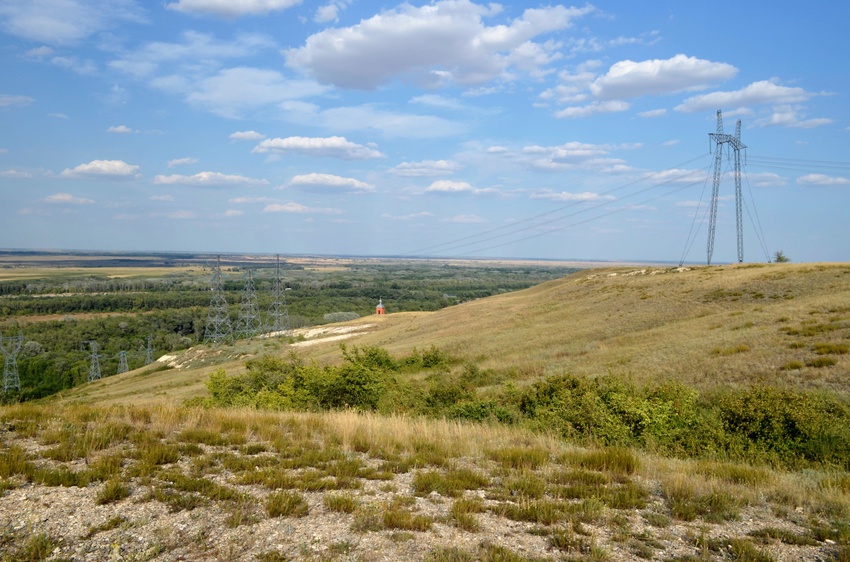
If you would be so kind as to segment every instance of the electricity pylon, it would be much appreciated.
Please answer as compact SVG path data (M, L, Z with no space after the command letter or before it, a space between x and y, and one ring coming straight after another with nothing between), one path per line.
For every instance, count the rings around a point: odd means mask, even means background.
M252 270L248 269L245 275L245 284L243 288L240 309L235 331L236 339L249 339L255 337L260 333L262 328L256 291L254 284Z
M4 356L4 377L3 382L4 390L4 394L12 390L20 391L20 382L17 363L17 356L21 350L23 343L23 336L20 331L17 336L11 337L2 337L2 333L0 333L0 349Z
M97 341L87 341L83 344L88 344L91 352L89 356L90 362L88 381L91 382L102 378L101 370L99 361L98 346Z
M150 365L153 361L152 335L147 336L147 345L146 349L145 366Z
M127 356L127 352L123 350L119 352L118 356L119 364L118 362L117 374L125 373L129 371Z
M220 264L220 256L218 256L213 270L213 274L211 282L212 297L205 327L204 342L211 342L214 346L224 342L230 341L232 337L232 326L229 315L223 285Z
M748 148L740 141L741 131L741 120L737 120L735 136L723 133L722 113L719 109L717 113L716 132L708 134L715 144L715 156L712 195L710 205L710 212L707 248L707 262L710 266L713 253L716 227L716 221L721 173L721 165L723 144L726 144L731 147L734 153L734 168L736 212L738 263L743 262L743 232L742 209L741 164L740 150Z
M286 303L285 292L281 278L280 269L280 258L278 253L277 255L275 279L273 285L272 302L270 306L267 318L267 331L276 337L288 334L290 327L290 322Z

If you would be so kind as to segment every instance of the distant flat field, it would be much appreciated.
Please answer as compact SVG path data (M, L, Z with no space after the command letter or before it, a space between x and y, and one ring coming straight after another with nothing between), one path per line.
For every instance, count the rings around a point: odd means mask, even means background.
M0 263L0 281L73 278L93 276L113 278L134 278L157 277L180 274L199 274L208 275L208 271L203 273L199 267L50 267L45 265L16 267L4 266Z

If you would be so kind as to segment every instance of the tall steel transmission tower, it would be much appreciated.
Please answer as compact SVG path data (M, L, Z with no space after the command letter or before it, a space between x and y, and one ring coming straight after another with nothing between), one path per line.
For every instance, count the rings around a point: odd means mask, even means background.
M102 377L99 359L98 349L98 345L96 341L87 341L83 343L88 344L90 348L90 364L88 380L90 382L101 379Z
M117 374L128 372L129 370L127 355L127 352L123 350L119 352L118 356L119 364L118 362Z
M0 332L0 350L3 354L5 359L4 364L4 377L3 382L4 390L4 394L12 390L20 391L20 382L17 363L17 356L21 350L23 343L23 336L20 332L16 337L3 337Z
M215 345L232 340L232 326L229 315L223 285L220 264L220 256L218 256L213 271L211 283L212 296L205 327L204 342L210 342Z
M277 337L288 334L290 327L290 322L286 303L285 292L281 278L280 269L280 257L277 253L276 260L276 269L275 278L273 286L272 300L267 317L267 331L271 332L273 336Z
M153 363L152 335L147 336L147 342L145 362L144 364L147 366Z
M262 329L257 296L253 278L252 270L248 269L245 274L245 284L243 288L240 309L235 331L236 339L249 339L258 335Z
M734 156L734 168L736 211L737 241L738 263L743 262L743 232L742 209L741 166L740 150L748 148L740 141L741 131L741 120L737 121L735 135L723 134L722 111L718 109L717 114L716 133L709 133L710 138L715 144L715 156L712 195L710 205L710 214L707 247L707 264L711 264L714 246L719 189L721 174L721 163L724 143L733 149Z

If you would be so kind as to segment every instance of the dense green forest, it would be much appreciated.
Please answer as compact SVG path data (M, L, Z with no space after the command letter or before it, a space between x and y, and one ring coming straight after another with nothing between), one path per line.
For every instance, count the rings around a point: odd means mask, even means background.
M4 337L23 335L25 342L17 359L21 391L4 393L5 402L40 398L88 381L90 348L84 342L97 341L100 352L100 365L103 376L115 375L119 365L118 352L126 352L130 370L145 365L147 339L150 335L155 356L203 343L210 297L210 271L177 272L148 277L111 278L91 267L91 273L75 277L60 275L40 279L0 281L0 331ZM546 264L508 266L468 263L461 265L432 261L396 261L364 262L337 268L308 268L295 264L282 263L282 275L291 329L371 314L380 297L389 312L436 310L462 302L525 288L567 275L576 269ZM246 274L245 265L230 264L223 268L223 282L231 320L237 322ZM269 266L252 270L261 314L270 308L275 269Z

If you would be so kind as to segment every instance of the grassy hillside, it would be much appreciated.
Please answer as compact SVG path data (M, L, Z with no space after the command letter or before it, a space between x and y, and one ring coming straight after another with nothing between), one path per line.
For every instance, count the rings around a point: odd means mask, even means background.
M400 313L300 331L294 341L262 339L214 348L201 346L163 358L152 366L85 385L42 403L0 408L0 560L132 559L137 560L219 560L628 561L639 559L690 562L710 561L850 561L850 478L847 471L847 376L850 364L850 265L779 265L587 270L531 289L470 302L436 312ZM242 408L195 408L181 403L207 394L205 382L264 380L285 391L280 373L310 374L308 401L319 398L344 375L374 375L361 368L359 350L387 350L398 364L433 346L447 359L440 369L394 370L384 380L412 379L417 383L381 389L393 400L411 397L424 405L474 374L474 392L497 399L523 394L523 405L507 404L523 423L469 423L439 417L449 409L424 410L426 416L386 415L351 410L266 412ZM629 436L614 448L578 429L593 416L616 432L631 414L640 439ZM688 411L699 413L679 426L661 423ZM698 394L715 397L698 408L687 402Z
M480 368L504 372L521 385L561 373L592 376L609 374L629 378L637 383L673 379L698 389L763 382L779 386L847 392L850 388L850 353L850 264L771 264L683 268L635 268L590 269L525 290L482 299L430 313L407 313L359 319L352 325L370 325L351 340L357 344L382 346L396 355L435 345L460 360L477 363ZM205 393L203 383L214 367L223 366L231 375L243 371L245 358L265 353L285 354L290 347L277 340L243 343L214 350L199 348L187 352L180 368L154 373L129 373L70 391L60 399L73 402L134 402L155 395L157 400L178 401ZM323 362L340 362L339 341L322 341L322 337L294 350L301 356Z

